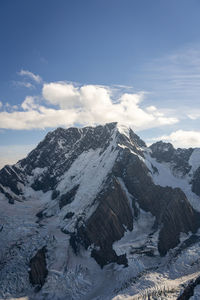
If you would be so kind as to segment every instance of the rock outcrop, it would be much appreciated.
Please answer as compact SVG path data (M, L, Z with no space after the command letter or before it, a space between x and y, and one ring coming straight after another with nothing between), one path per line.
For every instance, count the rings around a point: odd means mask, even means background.
M30 260L30 264L29 265L30 269L29 274L30 283L34 286L37 286L39 290L43 285L44 285L46 277L47 277L48 273L46 262L46 248L44 247L40 249L39 249L35 256Z
M102 267L107 264L111 262L118 262L116 263L127 265L127 260L125 254L118 257L115 252L112 248L113 243L118 240L122 238L127 228L130 232L133 228L133 219L132 210L128 199L120 184L116 179L117 178L112 178L108 184L109 186L107 190L103 192L100 196L98 200L99 204L97 208L90 218L81 226L77 228L77 235L70 238L73 239L72 245L77 249L79 243L83 245L87 249L90 245L94 245L94 249L92 251L92 255L101 266Z
M200 166L195 172L193 178L191 182L192 182L192 191L198 195L199 197L200 195Z
M158 162L163 162L170 163L172 168L175 173L179 172L183 176L187 174L188 174L191 169L191 167L189 164L189 159L193 151L193 149L192 148L186 149L180 149L182 148L175 149L171 143L165 143L161 141L155 143L150 146L152 152L151 156L156 158Z

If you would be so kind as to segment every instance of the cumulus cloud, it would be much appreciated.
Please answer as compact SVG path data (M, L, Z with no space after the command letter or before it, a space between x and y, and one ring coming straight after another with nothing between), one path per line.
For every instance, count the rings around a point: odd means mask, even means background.
M38 104L37 106L36 101L37 98L32 96L27 96L24 101L23 101L21 105L22 109L26 111L27 110L32 110L38 108Z
M60 107L66 109L64 108L76 107L79 101L79 94L78 89L71 84L67 84L63 82L60 82L54 83L50 83L44 84L43 89L43 97L47 100L52 104L55 105L59 105Z
M9 129L23 130L36 129L41 129L60 126L65 126L72 125L71 119L73 119L73 113L69 118L66 114L66 111L62 110L58 110L46 108L41 106L38 110L34 110L34 109L26 111L16 111L11 113L7 112L4 112L0 113L0 128Z
M176 148L181 147L179 148L200 147L200 131L189 131L179 130L174 132L173 132L169 135L168 136L166 135L158 137L159 138L152 139L152 141L158 141L160 140L172 143L174 146Z
M37 83L41 83L42 82L42 78L40 76L33 73L27 70L23 70L23 68L18 74L21 76L28 77Z
M144 93L123 93L116 98L113 98L112 89L104 86L90 85L77 86L75 84L63 82L53 82L49 83L45 83L42 90L43 102L37 97L26 97L21 106L21 110L10 112L5 111L0 113L0 128L19 129L24 129L41 128L63 126L69 126L77 124L86 125L93 125L116 121L129 126L136 130L141 130L166 125L171 125L178 122L177 118L167 116L158 110L155 106L147 107L140 107L144 97Z
M126 93L122 94L118 99L112 99L112 90L107 87L92 85L85 85L77 88L75 85L62 82L53 82L51 83L44 84L43 89L43 97L51 104L58 105L60 108L65 110L72 109L76 115L76 119L75 122L86 124L92 124L110 122L115 121L132 126L136 129L143 129L152 127L156 127L160 125L173 124L177 122L177 119L164 116L164 114L158 111L156 107L152 110L147 109L143 109L139 106L143 99L143 93L134 94Z
M1 101L0 100L0 109L3 105Z

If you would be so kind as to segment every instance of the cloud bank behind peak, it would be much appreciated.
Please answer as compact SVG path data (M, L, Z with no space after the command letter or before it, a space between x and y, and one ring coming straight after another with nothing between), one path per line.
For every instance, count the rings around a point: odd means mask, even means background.
M129 126L135 130L142 130L167 125L172 125L178 122L177 118L168 116L162 112L155 106L145 106L141 103L144 99L144 92L132 93L123 92L118 89L118 94L114 93L112 88L107 86L91 85L83 85L79 86L75 83L59 82L43 83L41 94L36 96L27 96L21 104L20 109L11 112L4 110L0 112L0 128L21 130L22 129L50 128L60 126L66 127L79 124L84 126L90 125L102 124L115 121Z

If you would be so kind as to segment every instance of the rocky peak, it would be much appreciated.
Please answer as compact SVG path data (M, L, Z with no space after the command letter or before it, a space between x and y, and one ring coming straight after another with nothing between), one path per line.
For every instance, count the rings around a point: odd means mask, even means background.
M1 226L0 230L4 237L5 245L9 244L9 234L20 228L18 238L23 240L30 252L23 254L19 251L19 256L24 259L24 272L16 271L20 283L23 275L28 279L27 262L29 260L29 276L31 284L37 286L43 290L51 283L52 270L56 270L56 276L60 273L64 281L63 273L68 272L69 264L84 261L83 257L87 257L87 267L93 267L89 260L94 258L101 267L111 263L121 264L129 268L134 261L134 254L142 266L150 255L154 261L162 262L161 256L166 255L169 250L179 246L180 240L189 233L195 234L200 226L200 213L194 209L195 196L192 192L188 172L193 175L193 190L199 194L199 180L200 176L199 163L200 151L189 149L176 149L169 143L158 142L152 145L149 149L141 139L129 128L115 123L110 123L103 126L64 129L59 128L47 134L43 141L24 159L13 166L6 166L0 172L0 197L2 207L7 207L6 214L13 209L9 226ZM174 176L172 170L179 170L187 175L183 180ZM1 271L2 277L6 282L5 286L9 285L5 274L11 274L4 266ZM9 265L13 266L12 260L7 259ZM32 233L35 227L34 238L28 233ZM52 240L45 240L52 234ZM26 201L20 204L15 200ZM14 217L16 223L11 227ZM191 166L194 173L188 171ZM5 200L15 205L10 206ZM94 274L91 268L88 273ZM57 284L61 279L55 279ZM65 280L63 286L67 286Z
M162 161L169 162L171 161L175 153L175 150L172 144L171 143L167 143L160 141L151 145L150 148L152 151L152 157L155 157L158 161Z
M72 165L75 160L83 153L100 149L102 154L112 143L112 151L120 146L127 147L136 152L140 151L142 156L142 153L139 147L146 145L130 128L120 127L114 122L94 127L88 126L89 127L79 128L73 127L68 129L60 128L48 133L44 139L38 145L26 158L21 160L15 166L7 166L0 171L0 185L1 191L8 199L8 194L11 202L14 199L22 199L21 196L23 193L23 187L31 182L31 187L35 190L41 190L45 192L49 190L54 190L59 181L59 179Z
M191 168L191 166L189 162L189 159L193 151L192 147L188 149L181 148L175 149L171 143L167 143L160 141L155 143L150 146L151 152L151 156L157 160L159 162L164 162L169 163L171 168L174 173L175 174L179 174L180 176L184 176L190 172Z
M21 167L26 170L30 176L33 169L38 168L52 167L56 170L58 165L65 164L65 161L71 159L75 152L77 157L83 152L91 149L95 150L99 148L103 150L108 146L111 141L114 142L113 145L117 146L117 144L128 146L134 145L138 150L141 147L146 147L145 143L128 127L123 127L123 132L120 126L115 122L101 125L95 127L87 126L89 127L80 128L72 127L67 129L59 128L47 134L43 141L39 143L37 147L24 159L19 162L17 166Z

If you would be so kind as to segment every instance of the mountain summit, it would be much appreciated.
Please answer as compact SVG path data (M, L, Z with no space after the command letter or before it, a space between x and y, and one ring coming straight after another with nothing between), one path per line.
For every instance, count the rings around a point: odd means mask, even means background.
M36 294L44 299L95 299L92 289L103 293L101 299L110 299L119 293L117 287L121 286L121 290L130 279L153 267L152 263L157 266L169 263L169 253L173 253L174 257L192 244L191 239L198 241L197 231L200 226L200 188L200 149L174 149L170 143L157 142L149 147L129 128L112 122L103 126L65 129L60 128L48 133L42 142L24 159L12 166L5 166L0 172L0 198L2 210L1 216L1 270L2 296L20 296ZM99 289L102 283L102 274L113 277L107 296ZM31 289L37 285L37 293ZM72 286L75 279L77 286ZM119 280L119 269L122 275ZM57 284L59 289L54 292ZM96 282L93 276L97 276Z

